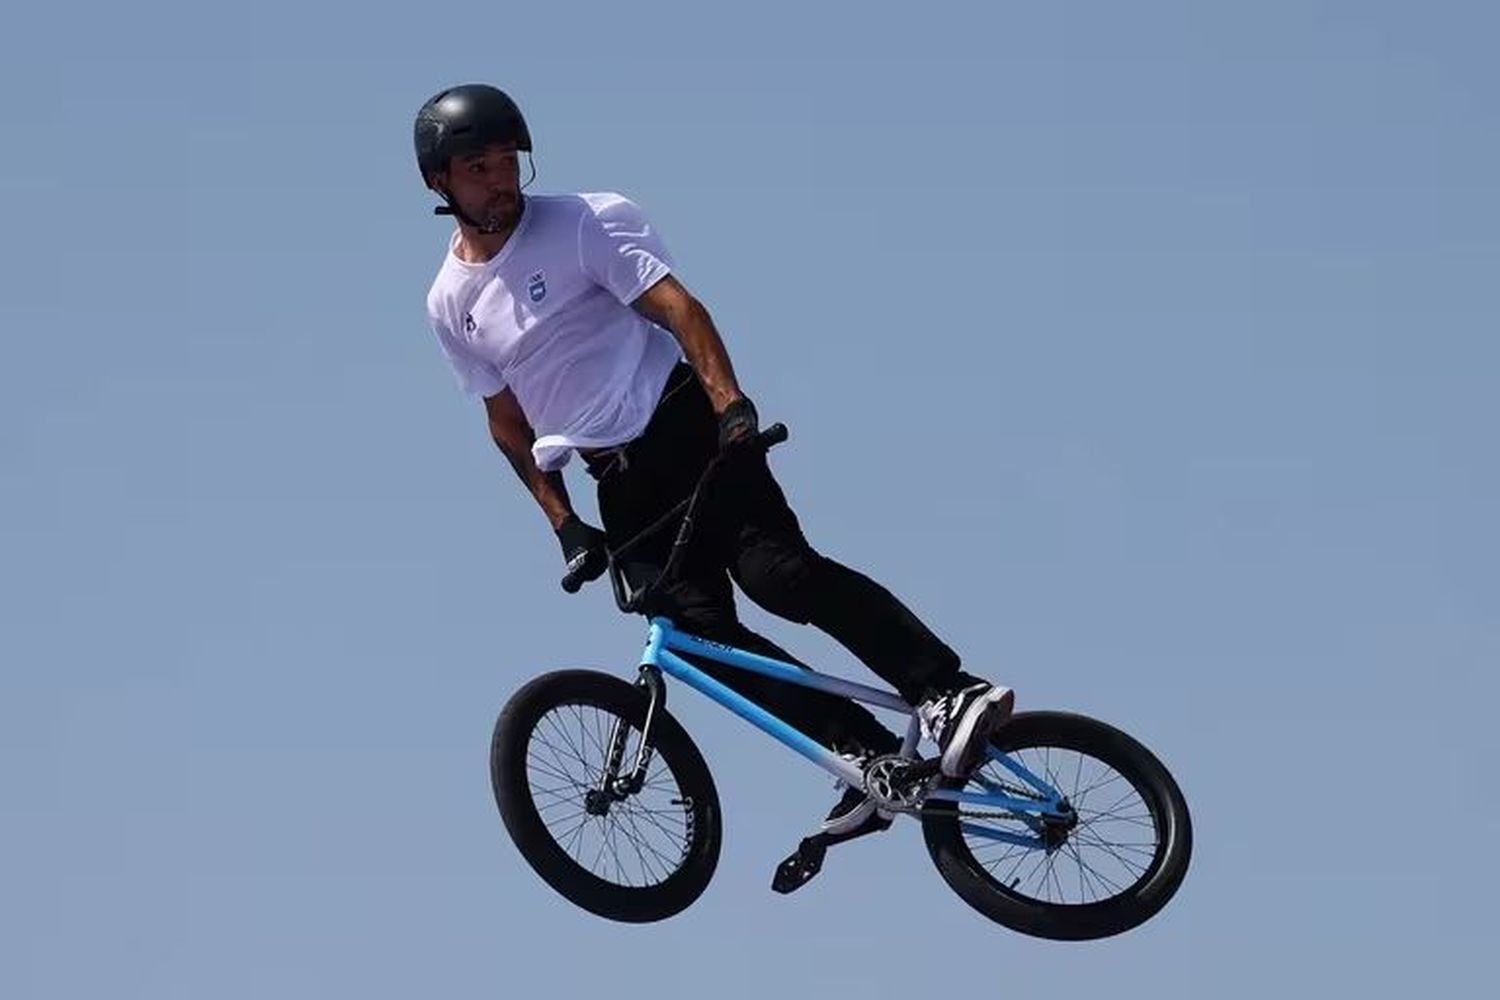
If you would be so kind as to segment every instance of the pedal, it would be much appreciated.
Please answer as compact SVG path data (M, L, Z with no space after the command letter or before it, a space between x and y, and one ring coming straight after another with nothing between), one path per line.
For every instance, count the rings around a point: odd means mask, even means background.
M802 839L797 850L778 865L773 878L772 889L777 893L788 894L803 886L820 872L827 849L825 837L815 836Z

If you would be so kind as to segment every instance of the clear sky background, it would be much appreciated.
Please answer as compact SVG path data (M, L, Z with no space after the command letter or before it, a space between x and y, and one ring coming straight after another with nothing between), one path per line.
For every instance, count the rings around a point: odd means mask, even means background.
M980 4L297 4L30 4L7 13L0 52L0 994L8 998L639 997L1106 995L1151 997L1390 996L1480 983L1493 967L1500 811L1496 806L1500 387L1500 150L1493 4L1360 2ZM474 79L506 86L529 115L543 191L621 190L644 206L714 315L761 414L793 431L772 460L815 546L890 585L981 673L1018 688L1020 707L1073 708L1117 723L1153 747L1180 779L1197 823L1195 863L1177 900L1139 931L1090 945L1036 942L983 920L940 882L913 823L834 852L819 880L786 899L768 891L773 867L835 798L828 778L683 687L671 705L706 753L725 804L726 840L717 879L692 909L657 926L618 926L571 907L533 875L502 830L487 781L489 729L509 693L543 669L588 664L629 676L645 632L598 587L564 596L558 546L447 371L422 309L449 230L419 183L409 139L415 109L438 88ZM748 620L825 669L864 680L869 672L820 634L747 610ZM578 509L594 516L589 480L572 470Z

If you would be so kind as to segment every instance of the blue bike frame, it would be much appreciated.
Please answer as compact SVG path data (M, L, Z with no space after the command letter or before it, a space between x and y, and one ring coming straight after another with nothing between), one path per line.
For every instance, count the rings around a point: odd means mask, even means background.
M679 653L690 653L729 666L909 715L900 755L915 760L922 729L915 708L893 692L837 678L779 660L701 638L676 629L668 618L652 616L643 662L691 686L853 787L864 786L861 768L686 661ZM1011 813L1040 835L1044 817L1063 815L1063 795L1011 756L989 748L989 756L1035 792L1040 798L1021 798L1006 794L997 784L978 774L972 780L987 790L977 793L960 789L932 789L925 798L985 806ZM1040 836L1024 836L965 821L961 826L966 833L1034 848L1045 848Z

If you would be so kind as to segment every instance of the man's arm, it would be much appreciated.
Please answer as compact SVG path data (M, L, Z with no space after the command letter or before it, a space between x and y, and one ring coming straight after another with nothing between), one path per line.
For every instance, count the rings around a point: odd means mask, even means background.
M671 331L681 345L712 403L715 412L721 414L730 404L744 396L738 385L728 354L707 310L675 277L668 275L639 296L631 305L649 319Z
M498 394L484 398L491 436L547 517L555 532L573 513L561 471L544 473L536 466L531 450L536 437L511 389L507 387Z

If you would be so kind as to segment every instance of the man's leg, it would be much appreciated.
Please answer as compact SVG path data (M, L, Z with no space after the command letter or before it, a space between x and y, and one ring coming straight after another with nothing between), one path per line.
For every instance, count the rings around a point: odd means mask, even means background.
M812 624L831 635L914 705L938 694L978 680L960 671L960 658L891 592L865 575L817 552L808 542L762 454L749 453L737 459L723 480L723 497L733 503L734 554L730 573L749 597L766 610L793 621Z
M860 755L894 753L899 749L900 738L861 705L846 698L789 683L725 665L700 656L685 654L685 659L822 744L837 751ZM740 623L731 605L688 607L678 604L674 622L691 634L801 666L807 666L768 639Z
M817 553L807 542L761 452L745 452L728 469L722 487L735 554L732 564L735 579L750 598L774 613L796 621L814 624L834 637L891 684L919 711L925 732L939 745L941 770L949 776L967 775L983 758L992 731L1011 716L1014 692L960 671L958 656L885 588L857 572Z

